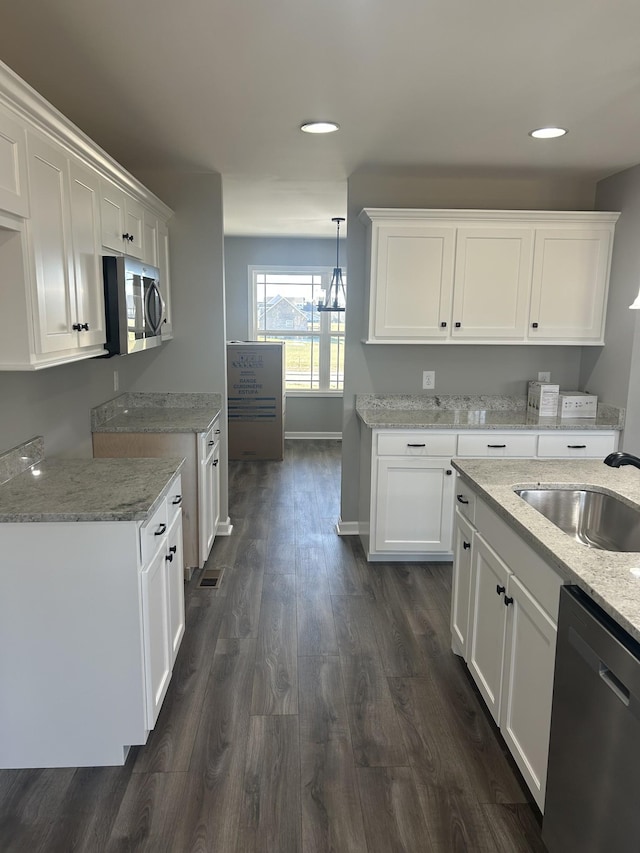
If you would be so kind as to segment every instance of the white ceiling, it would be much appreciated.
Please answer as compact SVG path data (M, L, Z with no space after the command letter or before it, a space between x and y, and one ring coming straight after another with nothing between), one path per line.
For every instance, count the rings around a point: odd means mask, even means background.
M599 178L640 162L640 2L634 0L230 0L0 0L0 57L131 171L165 167L216 171L223 174L225 229L230 234L334 235L331 218L346 211L346 179L355 169L385 167L527 171L558 169ZM308 119L332 119L342 126L338 133L322 137L301 134L298 124ZM547 123L568 127L570 134L558 141L534 141L526 133Z

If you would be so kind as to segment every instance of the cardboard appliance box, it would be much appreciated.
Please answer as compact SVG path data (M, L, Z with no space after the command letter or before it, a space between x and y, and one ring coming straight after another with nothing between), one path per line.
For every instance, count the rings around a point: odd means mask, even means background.
M284 456L284 430L285 408L284 375L284 344L271 342L234 342L227 344L228 424L228 459L233 460L253 459L268 460L282 460Z
M559 385L550 383L535 381L528 382L528 397L527 404L530 411L535 413L542 417L556 417L558 412Z
M559 397L559 413L561 418L595 418L597 414L597 395L592 395L585 392L562 392Z

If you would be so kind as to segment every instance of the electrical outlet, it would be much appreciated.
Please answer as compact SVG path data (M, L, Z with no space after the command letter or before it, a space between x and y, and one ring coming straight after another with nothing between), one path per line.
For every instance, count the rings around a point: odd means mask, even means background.
M119 375L117 370L113 370L113 389L116 393L119 389Z
M551 375L550 371L541 371L543 372L538 372L538 381L543 382L550 382L551 380Z
M435 371L423 371L423 377L422 386L423 390L435 388Z

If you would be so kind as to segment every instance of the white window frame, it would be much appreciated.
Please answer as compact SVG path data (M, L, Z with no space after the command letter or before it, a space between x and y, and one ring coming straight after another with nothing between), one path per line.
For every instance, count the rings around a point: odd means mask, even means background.
M330 345L332 336L340 336L345 342L345 333L330 332L330 312L320 312L320 330L315 333L309 333L309 337L318 337L318 349L319 389L286 389L287 397L343 397L343 389L329 389L330 375ZM333 268L327 266L271 265L249 265L248 272L249 336L250 340L258 340L258 335L263 331L258 329L257 314L256 274L261 273L272 275L322 275L327 284L326 293L331 280ZM284 340L289 336L288 330L273 330L274 336L281 335ZM343 377L344 375L344 343L343 345Z

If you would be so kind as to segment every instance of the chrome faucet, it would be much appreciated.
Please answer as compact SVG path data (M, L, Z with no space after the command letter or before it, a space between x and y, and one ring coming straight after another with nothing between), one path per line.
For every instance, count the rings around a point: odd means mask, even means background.
M611 453L603 460L605 464L615 468L618 468L624 465L632 465L640 469L640 457L625 452L619 451Z

